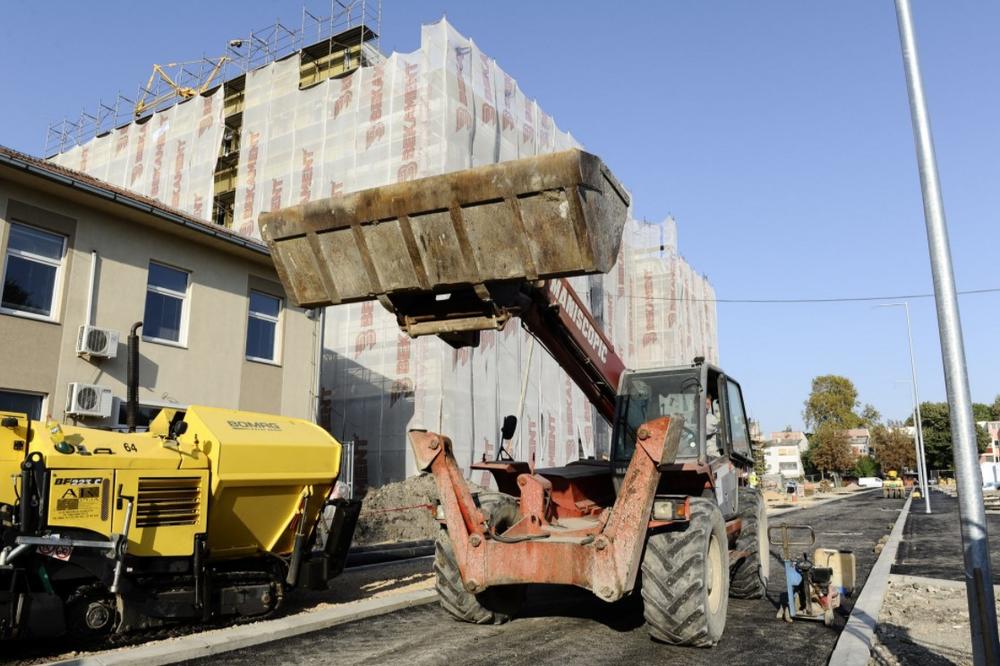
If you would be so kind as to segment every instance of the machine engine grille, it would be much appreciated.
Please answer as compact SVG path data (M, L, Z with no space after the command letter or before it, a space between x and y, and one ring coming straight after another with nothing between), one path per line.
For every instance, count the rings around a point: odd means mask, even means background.
M195 524L199 517L200 495L200 479L196 477L175 478L148 478L140 479L136 504L136 528Z

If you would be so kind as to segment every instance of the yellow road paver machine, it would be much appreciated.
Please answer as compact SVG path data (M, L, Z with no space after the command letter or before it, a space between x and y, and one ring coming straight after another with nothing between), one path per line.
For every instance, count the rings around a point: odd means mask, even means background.
M145 432L118 432L35 421L20 413L0 413L0 639L45 637L67 633L84 636L149 628L180 620L205 620L225 616L260 616L277 608L289 587L322 587L342 570L360 507L356 502L328 499L341 469L341 445L320 427L301 419L193 405L183 411L163 409ZM317 542L317 524L329 500L340 505L322 549Z

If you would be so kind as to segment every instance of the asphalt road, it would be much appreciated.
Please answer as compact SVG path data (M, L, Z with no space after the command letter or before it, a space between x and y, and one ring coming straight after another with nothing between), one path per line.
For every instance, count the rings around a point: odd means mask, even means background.
M718 647L705 650L674 647L653 642L645 630L640 602L635 598L608 605L582 590L549 586L532 589L520 617L503 626L479 626L455 622L435 603L249 649L220 655L189 663L208 664L257 662L271 664L365 663L446 664L535 664L544 663L626 664L665 663L692 664L826 664L851 607L849 600L832 628L815 622L799 622L789 625L775 618L778 595L785 588L779 551L773 548L768 600L730 600L726 633ZM810 524L817 532L818 545L855 551L859 590L876 559L873 548L881 536L888 533L904 501L884 499L870 492L772 518L771 524Z
M932 489L930 496L932 514L925 514L925 501L916 499L912 502L895 563L890 571L894 574L913 575L959 581L965 581L958 500ZM1000 514L987 513L987 529L991 544L991 560L993 584L1000 584Z

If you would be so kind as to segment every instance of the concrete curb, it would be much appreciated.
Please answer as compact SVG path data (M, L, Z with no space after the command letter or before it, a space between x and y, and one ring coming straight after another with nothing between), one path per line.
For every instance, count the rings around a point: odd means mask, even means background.
M156 666L215 655L325 629L334 626L433 602L437 597L436 591L432 589L407 592L376 599L364 599L333 608L287 616L283 618L199 633L177 638L158 641L138 646L91 654L53 663L62 665L85 666L135 665Z
M864 586L854 605L851 615L838 640L828 663L838 666L865 666L869 663L875 630L890 576L891 567L894 562L912 500L912 493L907 499L890 533L889 538L871 570Z
M867 490L861 490L849 493L844 493L839 495L814 502L797 506L779 509L767 513L768 518L796 511L813 508L836 501L870 492L878 489L869 489Z

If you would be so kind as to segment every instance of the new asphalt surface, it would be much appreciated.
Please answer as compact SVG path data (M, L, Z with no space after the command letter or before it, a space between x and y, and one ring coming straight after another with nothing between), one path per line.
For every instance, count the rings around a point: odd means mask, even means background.
M248 649L214 656L189 664L231 664L253 662L272 664L366 663L447 664L631 663L724 664L826 664L852 605L848 599L832 627L805 621L787 624L775 618L779 595L785 587L779 548L773 547L768 599L729 601L726 633L720 643L713 649L679 648L651 641L646 631L639 596L608 605L583 590L542 585L530 590L520 617L505 625L478 626L456 622L436 604L418 607ZM882 499L880 493L866 492L841 500L771 518L771 524L809 524L816 530L818 546L853 550L857 559L858 589L862 586L877 556L873 550L880 537L888 533L904 501Z
M895 562L890 573L937 578L956 581L965 581L958 499L932 489L930 496L932 514L926 514L924 500L913 499ZM1000 585L1000 513L987 513L987 529L991 544L992 583Z

